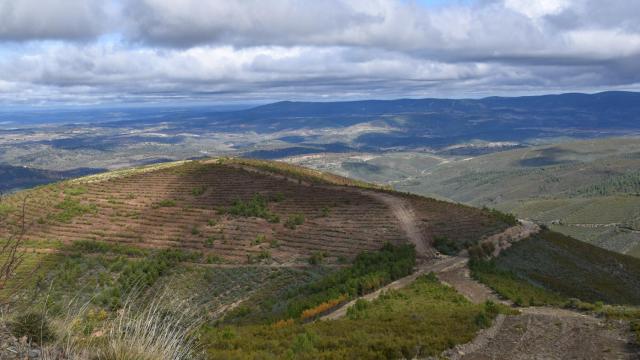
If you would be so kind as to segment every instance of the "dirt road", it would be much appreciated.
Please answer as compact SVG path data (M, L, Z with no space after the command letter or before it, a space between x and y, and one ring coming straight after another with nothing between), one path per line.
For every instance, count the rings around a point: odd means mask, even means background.
M419 222L411 205L406 201L400 197L380 192L364 190L360 190L361 193L372 197L382 202L387 205L398 220L401 228L405 233L409 241L415 245L416 252L419 257L426 258L435 258L436 252L424 235L418 226Z
M509 303L500 299L491 289L471 278L469 269L467 265L468 261L468 258L457 257L455 263L448 267L436 273L437 276L440 281L456 289L456 291L464 296L473 303L482 303L487 300L491 300L495 302Z
M382 292L389 290L402 288L410 284L419 276L433 271L439 279L453 288L474 303L481 303L487 300L500 301L493 291L483 284L476 281L470 277L469 270L467 266L468 258L459 256L442 256L426 261L419 264L417 270L412 274L391 283L374 292L358 298L369 301L378 298ZM511 237L514 239L521 239L531 234L538 227L524 226L522 224L510 228L501 233L489 238L504 239ZM346 315L347 309L353 305L358 300L356 299L345 304L334 311L320 318L322 320L331 320L338 319ZM411 216L404 218L410 220Z
M315 185L319 187L329 188L333 189L338 188L343 191L353 191L373 198L387 205L397 219L401 228L405 233L409 241L415 245L417 256L423 259L430 259L436 257L436 252L422 232L419 227L419 222L411 205L403 198L382 192L352 187L328 185ZM294 178L278 174L244 165L237 165L233 164L229 166L257 173L293 182L306 186L311 186L309 182L300 181Z
M532 307L521 309L522 315L506 316L500 315L489 329L484 330L470 343L458 346L441 354L446 358L453 360L495 360L499 359L520 360L535 360L540 359L551 360L574 359L640 359L640 349L635 345L627 323L619 321L610 321L571 311L561 309Z
M513 243L524 239L540 231L540 227L532 221L524 220L518 220L518 225L510 227L501 233L493 235L483 240L483 242L491 242L496 246L492 257L497 257L500 253L502 251L510 247Z

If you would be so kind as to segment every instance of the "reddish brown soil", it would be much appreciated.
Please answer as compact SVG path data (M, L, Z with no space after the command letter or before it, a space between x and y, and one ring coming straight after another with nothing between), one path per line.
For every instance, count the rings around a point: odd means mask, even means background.
M29 191L27 217L32 224L27 235L29 240L70 242L78 240L106 241L149 248L172 247L202 251L237 262L246 262L248 254L258 255L266 249L277 263L292 263L305 261L312 253L325 252L333 262L340 256L350 258L363 251L379 249L386 242L397 244L412 241L423 255L431 257L434 253L429 243L435 234L444 234L451 237L472 236L499 231L501 226L479 210L423 198L340 186L314 185L250 169L212 163L188 163L183 165L91 182L62 183ZM231 206L235 200L248 200L258 193L267 196L281 195L282 201L269 203L270 210L280 216L280 223L274 224L260 218L225 215L218 210ZM96 211L78 216L66 223L55 220L55 215L62 211L55 206L66 198L79 199L83 205L95 204ZM292 214L303 214L306 221L295 229L287 229L282 223ZM77 195L65 194L64 189L83 186L87 192ZM173 200L176 206L158 207L162 200ZM204 188L203 194L194 195L193 190ZM266 240L259 244L254 240L262 235Z

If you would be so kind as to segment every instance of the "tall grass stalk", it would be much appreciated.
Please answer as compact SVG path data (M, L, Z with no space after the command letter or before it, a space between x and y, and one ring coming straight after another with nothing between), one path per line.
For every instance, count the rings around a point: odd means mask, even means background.
M167 301L166 295L154 299L149 303L143 306L137 306L135 301L127 300L116 316L111 322L106 332L106 338L97 347L95 360L118 360L195 359L197 351L194 334L201 322L199 318L189 311L190 306L184 301Z
M117 311L114 316L106 320L91 334L83 333L83 326L92 304L91 300L80 306L75 306L75 299L67 305L67 314L61 318L54 320L52 324L56 331L56 341L40 347L42 360L159 360L170 359L174 360L197 359L199 355L194 334L202 323L202 318L196 314L186 300L171 300L169 293L165 292L146 301L135 292L127 297L122 308Z

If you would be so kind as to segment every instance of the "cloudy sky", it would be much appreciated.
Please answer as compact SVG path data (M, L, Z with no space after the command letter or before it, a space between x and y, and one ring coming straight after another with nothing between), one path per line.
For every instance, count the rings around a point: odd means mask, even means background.
M469 97L549 93L573 91L640 90L640 1L632 0L223 0L0 0L0 104L8 105L102 104L138 102L171 104L193 102L221 103L264 102L278 100L321 100L414 97Z

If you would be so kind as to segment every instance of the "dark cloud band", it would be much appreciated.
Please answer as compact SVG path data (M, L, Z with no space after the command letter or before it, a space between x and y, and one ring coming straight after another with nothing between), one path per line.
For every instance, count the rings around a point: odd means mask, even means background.
M522 0L486 0L433 8L402 0L270 0L213 1L209 0L83 0L0 0L0 101L12 102L43 98L112 99L130 95L139 99L158 98L165 94L204 97L244 96L249 99L263 99L331 97L382 97L452 95L603 89L616 88L637 89L640 78L640 2L633 0L541 0L534 2Z

